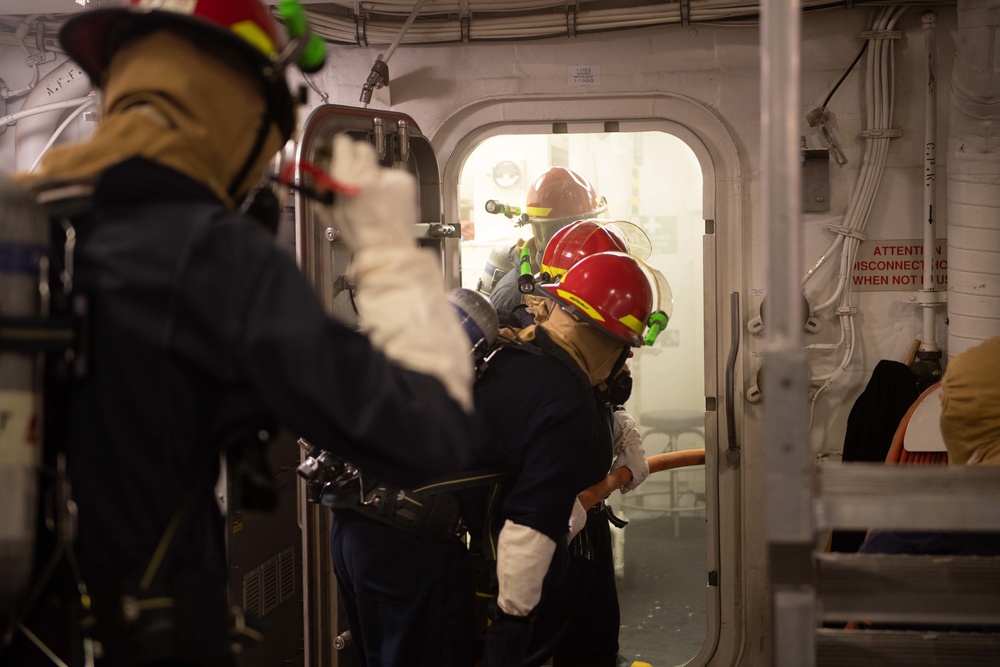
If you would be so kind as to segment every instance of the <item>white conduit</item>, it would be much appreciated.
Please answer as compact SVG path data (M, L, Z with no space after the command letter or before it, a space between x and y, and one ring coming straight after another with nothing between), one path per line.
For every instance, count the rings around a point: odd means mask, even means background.
M857 183L837 238L818 261L802 279L803 288L815 274L816 269L826 261L837 247L841 247L840 268L836 287L829 298L812 309L817 313L836 305L835 313L841 326L841 336L836 347L843 345L842 361L831 373L810 377L812 385L820 385L812 395L810 421L818 398L841 377L849 366L856 349L857 330L854 321L856 310L853 304L850 277L857 249L865 235L864 231L882 177L893 131L894 81L894 41L885 34L892 30L907 8L901 6L889 6L882 9L872 24L872 31L885 36L875 36L870 43L866 59L866 128L865 147Z
M926 69L925 108L924 119L925 148L924 163L924 201L922 226L923 236L923 256L924 260L923 273L922 296L934 296L927 293L935 291L933 277L936 258L934 250L935 244L935 223L938 213L936 203L936 161L937 109L936 78L937 68L936 15L931 11L927 11L922 17L925 39ZM922 333L919 351L940 353L936 335L937 303L922 302Z
M22 109L22 110L4 116L0 116L0 125L13 124L22 119L52 111L55 111L77 106L88 103L93 100L90 95L40 105Z
M29 113L33 108L51 104L55 105L62 104L66 108L90 101L86 97L91 90L89 78L75 62L68 60L41 79L32 92L25 98L19 113L27 114L18 120L15 126L15 171L23 172L28 170L54 132L62 114L57 112L39 113Z
M1000 152L995 133L996 124L1000 119L1000 73L995 68L1000 30L1000 17L995 0L960 0L958 7L958 24L951 92L952 99L947 162L948 278L948 356L952 357L1000 333Z
M434 2L427 13L434 14L414 23L407 31L403 44L434 44L463 42L463 19L467 21L468 41L515 41L676 24L714 22L717 26L730 19L735 25L748 26L758 25L759 2L743 0L691 0L687 17L683 16L680 1L651 4L625 3L613 9L587 9L585 1L579 5L563 2L527 1L520 3L489 1L477 11L475 3L469 3L469 14L462 17L458 3ZM334 43L371 46L390 44L397 35L403 18L413 8L413 0L396 3L376 3L385 13L370 18L368 3L361 15L336 15L307 11L311 27L323 38ZM803 11L822 11L838 7L827 0L802 0ZM896 5L927 5L925 0L897 0ZM864 3L857 0L841 5L858 8L879 2ZM525 10L537 10L547 8L563 10L524 14ZM352 10L356 2L333 3Z
M94 93L81 99L85 100L77 106L54 131L52 135L35 158L27 172L34 172L47 152L56 142L68 126L81 114L92 106L96 100L96 94Z

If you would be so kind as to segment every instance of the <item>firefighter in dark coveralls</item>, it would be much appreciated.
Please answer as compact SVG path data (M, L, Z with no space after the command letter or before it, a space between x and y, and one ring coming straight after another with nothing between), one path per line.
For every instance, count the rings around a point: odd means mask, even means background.
M413 490L393 487L365 471L352 471L325 487L320 501L335 511L330 538L333 564L351 635L351 646L363 667L471 667L478 655L474 632L475 594L461 508L452 490L470 484L476 485L500 476L484 470L468 471ZM447 294L469 338L477 367L482 368L498 337L499 323L496 312L486 296L475 290L455 289ZM469 442L475 464L487 462L481 439Z
M633 426L615 434L615 419L607 391L596 390L618 375L632 347L642 345L650 321L665 324L668 313L660 312L659 294L665 293L639 261L624 253L608 252L584 257L555 282L538 286L555 304L545 321L518 332L519 345L501 348L476 386L475 393L480 426L494 457L488 468L511 473L498 489L461 491L470 535L482 534L495 565L489 627L486 634L485 667L540 665L552 657L557 665L615 667L618 653L618 610L608 516L603 504L585 513L575 495L604 478L612 464L615 435L625 450L642 452Z
M629 491L649 475L640 436L625 411L610 412L611 400L604 382L620 369L628 349L624 338L616 339L596 327L582 324L553 304L555 320L524 332L525 337L490 357L476 390L480 435L473 445L475 470L435 484L427 495L385 487L375 478L358 485L353 477L323 502L335 510L330 546L356 654L364 667L471 666L478 651L473 644L474 616L470 561L461 538L468 525L477 554L481 552L489 504L481 497L500 474L506 480L504 488L550 480L556 505L548 505L548 490L527 496L533 511L554 513L548 520L564 526L557 539L564 542L574 496L615 467L627 465L634 474ZM572 569L573 584L601 603L601 631L588 630L584 645L599 637L599 648L611 650L611 665L617 652L617 599L610 550L598 550ZM624 250L628 245L621 236L589 220L561 230L546 251L548 271L561 277L571 263L605 248ZM604 303L616 291L625 300L638 291L648 297L653 292L635 261L620 253L603 258L610 263L581 287L586 298ZM432 501L442 508L441 496L454 496L468 502L460 522L453 514L434 526L420 525L413 512L424 513ZM566 615L544 619L535 635L537 652L550 651L569 625ZM635 304L608 304L609 311L635 324L651 314L641 295ZM598 545L610 548L607 519L595 511L592 528ZM583 350L577 359L560 347ZM569 499L563 509L557 500L564 495ZM527 465L534 457L543 462L540 466ZM461 491L470 486L481 486L480 491Z
M566 641L573 642L578 656L594 654L602 655L612 636L617 638L619 622L615 576L606 576L612 562L587 563L592 558L583 545L577 544L569 561L567 578L542 608L551 611L535 622L539 630L533 634L533 649L528 653L538 658L539 648L555 645L555 641L542 638L546 632L554 636L566 632ZM625 252L640 259L646 259L651 251L649 239L639 227L627 221L588 220L579 220L558 230L546 245L541 257L539 275L527 277L532 287L537 281L557 282L582 259L601 252ZM594 387L601 401L611 407L613 420L612 433L614 459L611 468L629 467L632 480L620 489L623 494L635 489L648 477L649 471L641 436L632 417L623 406L631 394L632 382L631 374L626 364L614 377ZM615 606L590 615L594 622L581 625L563 618L578 611L579 602L578 591L585 589L590 600L615 600ZM537 294L524 294L523 300L535 323L542 325L558 302ZM624 528L625 522L616 519L608 507L608 514L596 513L588 531L597 531L597 544L604 540L609 520ZM616 665L644 664L634 662L618 655ZM555 601L558 594L564 598L562 602ZM599 658L598 664L612 664Z
M230 665L231 633L221 519L213 491L221 451L278 426L408 487L467 465L473 371L464 335L445 300L439 268L414 243L410 226L417 221L416 185L411 175L379 169L372 148L339 136L334 143L335 176L344 187L331 212L339 231L354 253L352 276L366 337L330 319L293 260L257 221L238 208L295 127L295 111L281 62L286 36L259 0L195 0L171 3L133 0L132 7L86 11L69 20L59 35L63 46L103 91L102 123L87 142L51 151L37 173L18 177L33 192L56 199L64 187L85 195L83 211L68 218L76 232L74 286L89 298L91 343L87 376L70 387L63 454L79 524L75 543L10 645L0 645L0 664L51 664L34 642L44 643L73 667L96 645L97 665ZM52 619L73 618L68 633Z

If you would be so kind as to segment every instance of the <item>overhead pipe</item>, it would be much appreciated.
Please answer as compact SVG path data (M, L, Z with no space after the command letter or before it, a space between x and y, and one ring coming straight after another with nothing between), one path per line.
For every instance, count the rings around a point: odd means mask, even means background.
M936 339L936 300L933 295L935 291L933 279L935 259L936 173L937 99L936 70L937 62L936 15L932 10L922 14L925 42L926 66L926 77L924 126L925 144L924 164L923 229L923 278L921 303L923 314L923 331L918 355L921 359L940 358L941 354Z
M951 83L951 102L947 168L948 324L948 356L952 357L1000 333L1000 149L995 138L995 128L1000 118L1000 74L994 65L999 56L1000 15L993 0L960 0L957 7L956 51Z
M938 308L944 300L945 292L935 289L934 279L936 235L936 220L938 213L936 206L937 113L937 60L936 13L927 10L921 17L924 33L925 63L924 118L924 158L923 203L921 227L923 239L923 257L922 284L915 297L915 301L921 309L922 323L922 332L915 362L911 367L918 378L918 384L923 387L932 385L940 379L942 372L942 352L937 342L936 332Z
M731 20L757 20L760 14L760 3L755 1L723 2L716 0L698 0L651 3L647 0L599 4L600 9L588 9L589 3L555 2L502 2L498 0L486 0L463 7L460 3L435 0L433 17L416 25L408 33L407 44L435 44L492 41L513 41L579 35L637 28L709 23ZM360 10L358 0L341 0L335 3L354 12L341 15L307 12L311 24L319 35L333 43L363 46L389 44L398 34L397 26L402 12L409 10L413 0L400 0L398 7L366 2ZM804 12L830 11L830 0L802 0L799 4ZM848 7L878 6L886 4L880 0L853 0L844 4ZM928 0L896 0L893 5L926 5Z

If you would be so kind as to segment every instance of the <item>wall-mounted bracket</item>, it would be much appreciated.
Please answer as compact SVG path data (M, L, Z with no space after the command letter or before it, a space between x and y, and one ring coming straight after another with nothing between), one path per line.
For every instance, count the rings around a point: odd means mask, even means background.
M802 149L802 172L801 176L802 188L802 212L825 212L830 210L830 161L828 148L820 149Z

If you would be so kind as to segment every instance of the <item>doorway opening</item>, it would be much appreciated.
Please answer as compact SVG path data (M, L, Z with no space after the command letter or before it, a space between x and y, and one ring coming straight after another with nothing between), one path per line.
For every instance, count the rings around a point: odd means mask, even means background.
M667 278L674 294L673 317L653 347L638 348L629 365L635 382L627 406L644 438L647 456L673 450L705 448L705 290L703 192L702 166L689 145L674 135L659 131L557 134L505 134L488 137L469 152L460 170L458 189L459 214L462 222L461 286L473 289L483 285L484 269L520 239L528 240L533 232L530 225L516 226L510 218L486 211L487 200L522 208L531 182L552 166L565 166L586 177L607 201L607 220L628 220L645 230L653 249L647 262ZM704 466L652 474L642 486L627 494L614 493L608 502L629 525L615 533L615 559L622 618L620 642L623 657L662 665L689 663L705 645L709 627L705 574L708 570L709 531L719 529L706 513L706 480Z

